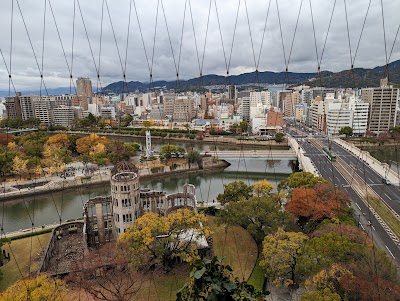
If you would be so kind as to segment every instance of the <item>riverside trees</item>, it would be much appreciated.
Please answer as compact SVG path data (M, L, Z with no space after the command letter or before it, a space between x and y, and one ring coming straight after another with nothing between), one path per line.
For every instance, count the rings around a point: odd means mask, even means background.
M220 222L226 225L241 225L249 231L258 243L262 252L260 265L264 270L269 282L278 286L285 285L292 289L302 285L306 290L300 300L314 300L321 298L334 301L345 300L353 301L364 300L400 300L399 275L394 265L384 252L378 249L363 230L357 228L349 206L350 201L347 195L331 183L310 173L294 173L278 185L279 194L269 191L261 196L259 189L253 189L261 183L253 185L252 190L244 183L232 183L222 195L226 204L218 214ZM289 220L296 221L300 229L290 224ZM276 204L271 206L265 204Z

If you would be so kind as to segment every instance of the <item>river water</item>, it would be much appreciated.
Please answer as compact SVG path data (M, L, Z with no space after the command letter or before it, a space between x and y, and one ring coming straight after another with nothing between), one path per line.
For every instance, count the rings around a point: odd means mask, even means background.
M141 181L141 187L145 187L157 190L161 190L171 193L181 191L184 184L188 183L196 185L196 194L198 202L211 203L216 199L217 195L223 191L223 185L235 180L242 180L251 185L256 181L266 179L273 183L276 188L280 180L284 179L292 172L288 160L268 161L258 158L227 159L232 165L222 171L180 175ZM0 220L6 233L22 229L27 229L31 227L32 221L35 226L39 226L82 217L83 208L83 204L91 197L110 194L110 188L108 184L101 187L85 187L71 191L57 192L45 195L14 200L0 203Z

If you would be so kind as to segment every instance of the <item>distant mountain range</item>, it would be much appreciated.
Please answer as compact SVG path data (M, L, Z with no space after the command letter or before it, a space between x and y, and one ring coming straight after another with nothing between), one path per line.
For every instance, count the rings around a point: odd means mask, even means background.
M352 71L346 70L338 72L322 71L320 75L313 73L273 72L258 72L258 78L256 72L246 73L228 77L217 75L206 75L201 78L195 78L180 82L178 87L176 81L157 81L153 83L151 87L165 87L169 89L177 89L181 90L190 89L195 90L202 86L223 85L229 84L242 85L255 83L268 84L286 84L293 85L302 83L311 86L320 86L336 88L341 88L355 87L359 88L366 87L375 87L380 85L380 79L386 76L385 66L380 66L372 69L357 68ZM126 83L119 81L104 87L103 91L118 93L126 91L132 92L136 90L143 92L149 90L149 84L136 81ZM400 86L400 60L390 63L388 66L390 78L390 82L396 86Z
M186 90L199 90L202 86L224 85L228 84L241 85L256 83L265 84L286 84L293 85L302 83L311 86L320 86L336 88L359 87L357 88L379 86L381 78L385 77L385 66L380 66L372 69L356 68L352 72L348 70L338 72L322 71L319 75L315 73L273 72L266 71L264 72L258 72L258 76L255 72L233 75L228 78L224 76L212 74L186 80L181 80L178 88L177 81L157 81L152 83L151 88L158 87L166 87L167 89ZM110 84L103 88L103 92L110 93L133 92L137 90L141 92L147 92L150 84L137 81L131 81L126 84L122 81L118 81ZM396 86L400 86L400 60L396 60L388 65L390 78L390 82ZM49 95L69 94L70 87L50 89L47 90ZM40 91L22 91L23 95L38 95ZM8 91L0 91L0 96L8 96ZM43 90L41 94L46 94Z

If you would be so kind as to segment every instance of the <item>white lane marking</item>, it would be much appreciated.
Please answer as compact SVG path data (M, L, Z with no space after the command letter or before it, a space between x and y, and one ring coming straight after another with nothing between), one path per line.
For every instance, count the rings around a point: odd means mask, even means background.
M392 200L391 197L390 197L385 193L384 193L387 198L389 198L389 200Z
M368 179L372 184L373 182L373 180L372 179L368 177Z
M361 210L361 207L356 203L355 202L356 206L360 209L358 210Z
M386 248L392 257L395 258L395 257L388 247L385 245Z

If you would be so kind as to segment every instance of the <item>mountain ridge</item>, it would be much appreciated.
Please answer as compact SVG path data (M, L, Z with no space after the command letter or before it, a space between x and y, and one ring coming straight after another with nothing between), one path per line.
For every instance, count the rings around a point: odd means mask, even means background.
M373 68L355 68L352 70L345 70L337 72L323 71L320 74L307 72L306 73L292 72L275 72L269 71L244 73L227 77L222 75L211 74L186 80L181 80L178 85L177 80L171 81L161 80L153 82L150 87L149 83L137 81L132 81L125 83L122 81L118 81L105 86L102 91L105 93L111 93L134 92L138 90L145 93L150 88L164 87L180 91L185 90L198 90L205 86L234 84L234 85L257 84L284 84L288 83L289 85L304 84L312 87L321 86L332 88L374 87L379 86L381 78L386 77L386 66L378 66ZM400 86L400 60L388 63L389 77L390 82L396 86ZM67 87L61 87L47 90L49 95L69 94L71 88ZM39 95L39 91L35 91L31 90L27 91L22 90L22 95ZM9 96L8 91L0 91L0 96ZM42 95L47 93L42 90Z

